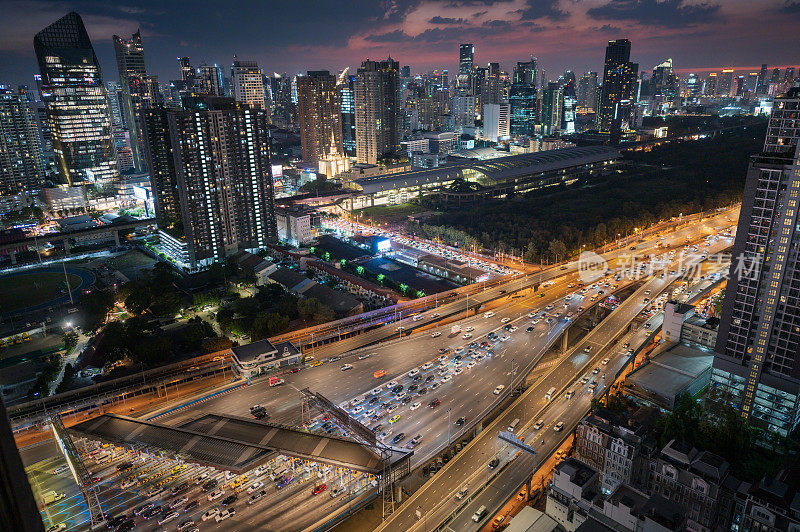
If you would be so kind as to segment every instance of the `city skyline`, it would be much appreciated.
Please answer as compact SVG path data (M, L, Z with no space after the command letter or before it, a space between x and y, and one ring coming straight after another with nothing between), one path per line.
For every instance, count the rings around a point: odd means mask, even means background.
M448 2L427 0L410 2L334 4L295 5L297 10L283 10L280 17L273 17L268 5L220 13L210 8L191 11L145 3L111 7L88 1L69 5L81 13L96 49L105 78L116 79L112 34L131 34L141 28L148 57L148 69L162 80L177 79L175 57L189 56L194 63L222 64L227 73L234 54L257 61L265 73L356 67L366 58L377 59L391 55L417 72L442 67L457 72L458 43L466 38L475 44L475 65L499 60L507 71L517 61L535 55L552 77L566 69L577 71L597 70L602 63L602 51L608 39L627 38L638 44L632 58L647 69L672 56L677 72L704 71L726 67L747 70L765 62L778 66L797 65L791 41L791 26L800 16L800 3L775 0L750 7L744 2L690 5L681 0L635 2L601 0L576 4L554 1L532 3L519 0L474 2ZM9 3L9 19L25 22L4 28L0 49L7 84L30 83L35 63L30 44L33 33L61 17L66 6L47 2ZM185 24L173 24L174 17L185 17ZM751 24L755 17L762 23Z

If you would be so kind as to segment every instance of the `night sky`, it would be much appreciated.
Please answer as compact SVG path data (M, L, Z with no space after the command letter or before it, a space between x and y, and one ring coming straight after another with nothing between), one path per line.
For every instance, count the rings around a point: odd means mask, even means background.
M767 62L771 67L800 64L800 0L443 0L378 0L370 1L322 0L195 2L141 0L137 2L0 0L0 84L30 83L37 70L32 43L34 34L73 9L81 14L100 58L105 80L118 80L111 41L113 33L127 38L139 27L142 31L148 71L165 81L179 77L176 56L190 56L193 66L203 62L223 64L228 75L233 53L242 59L256 59L266 73L356 67L365 58L379 59L390 55L416 72L434 68L449 68L452 74L457 70L458 42L474 42L478 64L499 60L509 72L515 62L536 55L552 80L566 69L601 71L606 40L626 37L632 41L632 59L648 70L670 56L679 71L717 69L727 66L751 69Z

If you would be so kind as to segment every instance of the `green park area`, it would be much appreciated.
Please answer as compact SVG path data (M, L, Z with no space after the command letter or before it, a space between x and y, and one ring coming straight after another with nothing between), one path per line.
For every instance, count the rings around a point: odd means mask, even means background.
M66 294L65 278L63 273L55 272L32 272L22 274L12 275L0 278L0 313L12 312L21 309L42 304ZM73 274L68 274L70 286L73 290L81 285L81 278Z
M411 203L405 203L396 205L383 205L354 210L353 217L360 217L359 220L366 223L371 222L377 224L390 223L401 223L407 220L408 216L429 210L431 210L423 206Z

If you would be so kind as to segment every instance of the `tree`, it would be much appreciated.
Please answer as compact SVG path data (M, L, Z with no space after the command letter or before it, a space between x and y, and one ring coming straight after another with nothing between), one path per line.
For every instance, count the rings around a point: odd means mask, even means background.
M224 336L212 338L206 340L203 344L203 350L207 353L212 353L229 349L233 346L233 344L230 339Z
M143 285L143 283L138 283L136 289L131 290L129 295L124 300L125 306L131 314L137 315L142 313L149 308L152 303L152 299L149 287Z
M336 315L333 309L329 306L322 304L320 304L314 316L314 320L317 324L326 323L332 321L336 319Z
M605 223L600 223L595 227L594 234L594 240L596 245L602 245L606 241L607 235L607 228Z
M310 321L314 319L315 314L319 311L320 303L316 298L298 299L297 308L299 317L304 321Z
M281 332L287 328L289 324L289 320L286 316L273 312L260 314L254 319L251 335L251 340L255 341L267 338Z
M562 240L556 239L551 240L548 248L548 252L554 257L554 262L558 262L560 258L564 258L566 251L566 246Z
M114 294L105 290L95 290L81 298L80 305L83 311L84 323L85 329L89 331L96 331L105 321L106 317L114 305L115 301Z

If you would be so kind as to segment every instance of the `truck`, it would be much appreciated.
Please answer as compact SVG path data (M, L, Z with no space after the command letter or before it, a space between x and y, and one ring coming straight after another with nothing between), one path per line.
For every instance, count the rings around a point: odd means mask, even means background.
M60 500L66 495L52 490L43 494L43 499L45 504L48 505Z
M274 376L269 378L269 385L270 387L277 386L281 385L285 383L284 379L278 378L280 377L274 377Z
M462 329L460 325L456 324L451 326L451 333L452 335L456 335L460 333Z

